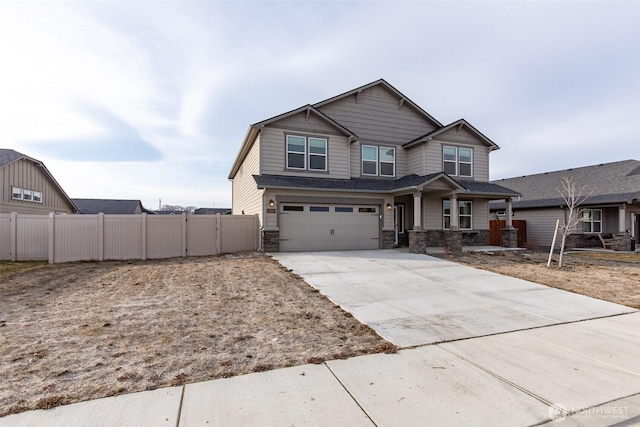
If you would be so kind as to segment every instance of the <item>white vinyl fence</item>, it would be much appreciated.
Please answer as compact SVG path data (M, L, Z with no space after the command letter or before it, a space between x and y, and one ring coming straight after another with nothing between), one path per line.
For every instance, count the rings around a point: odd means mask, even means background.
M86 260L114 260L147 259L210 255L257 250L259 243L259 224L257 215L171 215L167 216L142 214L138 215L31 215L11 213L0 215L0 260L24 261L29 260L47 260L52 263Z

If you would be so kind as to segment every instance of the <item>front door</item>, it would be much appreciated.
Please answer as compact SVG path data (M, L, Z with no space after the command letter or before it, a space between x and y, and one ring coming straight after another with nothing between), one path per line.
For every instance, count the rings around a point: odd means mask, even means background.
M399 244L399 236L405 232L404 227L404 205L394 205L394 223L395 239L394 243L397 247Z

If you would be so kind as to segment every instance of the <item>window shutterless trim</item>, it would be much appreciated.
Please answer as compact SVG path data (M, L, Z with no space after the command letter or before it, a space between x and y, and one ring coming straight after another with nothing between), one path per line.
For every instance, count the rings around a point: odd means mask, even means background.
M300 171L323 172L328 172L328 148L329 138L316 136L303 135L295 133L285 134L285 169ZM304 151L289 151L289 138L299 138L304 140ZM304 159L303 163L303 167L290 166L289 161L289 154L296 155L302 155ZM312 153L311 150L310 140L321 141L324 143L324 153ZM324 168L312 168L311 163L312 157L322 157L324 160Z

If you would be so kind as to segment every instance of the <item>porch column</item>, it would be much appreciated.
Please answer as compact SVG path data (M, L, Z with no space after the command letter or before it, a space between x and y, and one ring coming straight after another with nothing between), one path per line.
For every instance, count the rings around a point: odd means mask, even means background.
M422 197L422 193L420 192L416 192L413 194L414 198L414 224L413 229L416 230L420 230L422 229L421 224L421 217Z
M623 205L619 207L619 219L618 221L619 225L618 230L619 234L626 233L627 229L626 224L626 212L625 205Z
M455 231L459 230L459 217L458 210L459 210L457 198L457 194L451 194L449 199L450 201L450 230Z
M506 212L505 210L506 216L506 220L505 229L509 230L513 228L512 221L512 215L513 217L512 210L512 198L507 198L506 200L505 198L506 204Z

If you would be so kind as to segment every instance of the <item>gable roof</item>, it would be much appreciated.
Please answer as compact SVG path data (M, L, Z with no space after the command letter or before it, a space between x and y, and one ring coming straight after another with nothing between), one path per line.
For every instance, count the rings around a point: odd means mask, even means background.
M109 214L136 214L139 207L141 212L149 213L152 212L143 207L140 200L101 199L86 199L74 198L73 201L79 209L79 214L96 214L100 213Z
M380 79L351 90L312 105L317 108L318 108L349 96L356 95L361 92L372 87L380 85L383 86L400 98L403 102L412 107L421 115L432 123L437 127L442 127L443 125L402 93L386 81L384 79Z
M51 183L58 191L70 206L73 212L78 212L78 208L69 197L44 164L43 162L11 149L4 149L0 148L0 167L6 166L16 161L25 160L32 162L41 169L44 174Z
M423 142L427 142L433 138L456 127L465 127L469 129L473 135L482 141L489 147L491 151L499 149L499 146L492 141L469 123L464 119L460 119L450 124L439 128L438 128L430 132L404 144L403 143L403 148L408 148Z
M375 81L311 105L309 104L290 111L250 125L237 156L232 166L228 179L233 179L254 143L262 127L291 116L303 112L316 115L321 119L337 129L347 136L353 141L359 139L357 135L319 110L320 107L349 96L356 95L362 91L378 85L383 86L400 98L402 103L410 106L427 120L431 122L438 128L442 128L443 125L398 90L383 79L380 79Z
M502 196L508 197L519 196L517 192L496 184L470 181L456 181L443 172L439 172L422 176L413 174L394 180L364 179L360 178L342 179L318 178L299 176L269 175L253 175L259 189L269 188L292 189L303 188L309 190L342 190L358 192L373 192L386 193L414 189L419 189L432 182L441 179L447 181L452 187L464 193L479 195Z
M591 194L583 203L583 205L627 203L640 199L640 161L630 159L628 160L531 175L491 181L522 193L521 199L513 204L513 208L533 208L555 206L562 206L564 202L559 191L562 177L572 177L578 186L586 186L586 192ZM492 206L499 209L498 205Z

